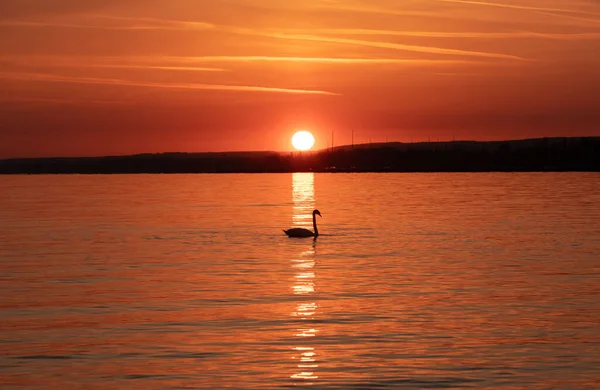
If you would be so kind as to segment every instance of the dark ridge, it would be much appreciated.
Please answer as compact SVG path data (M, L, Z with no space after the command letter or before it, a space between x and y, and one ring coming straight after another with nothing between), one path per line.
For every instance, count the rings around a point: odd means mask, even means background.
M559 137L485 142L469 141L407 143L384 143L348 145L312 152L231 152L142 154L126 156L55 158L29 158L0 160L0 174L93 174L134 173L272 173L305 171L322 172L523 172L546 171L577 171L600 172L600 137Z
M66 360L74 358L72 356L58 355L28 355L26 356L20 356L14 357L14 359L33 360Z

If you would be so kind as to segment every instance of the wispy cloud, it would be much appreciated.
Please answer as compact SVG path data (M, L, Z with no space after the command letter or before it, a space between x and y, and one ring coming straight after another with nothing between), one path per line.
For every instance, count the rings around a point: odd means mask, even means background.
M170 61L200 62L294 62L317 63L346 64L388 64L411 65L436 65L456 63L465 63L468 61L452 60L409 59L387 58L351 58L329 57L308 57L276 56L199 56L197 57L168 57L163 59Z
M477 6L492 7L516 10L531 11L536 14L550 16L554 18L578 22L578 26L583 22L593 25L597 25L600 24L600 19L595 17L600 17L600 12L585 11L578 9L555 8L547 7L539 7L528 5L510 4L484 1L466 0L433 0L442 3L449 3L461 5L468 5Z
M145 30L204 31L212 30L235 34L271 36L277 38L302 35L305 31L296 29L272 29L256 30L233 26L216 25L211 23L191 21L145 18L138 18L120 17L105 15L88 15L92 23L70 23L46 21L0 21L0 26L43 28L64 28L114 30L132 31ZM529 31L491 32L418 31L411 31L355 28L351 29L318 28L309 30L313 34L348 35L421 37L434 38L484 38L511 39L526 38L564 40L575 40L596 39L600 38L600 32L572 33L549 33ZM600 20L554 13L558 10L542 8L490 3L455 0L435 0L440 2L472 4L494 6L508 8L532 10L540 14L600 24ZM108 20L128 22L133 24L117 25L110 25L97 23L102 20ZM560 12L571 12L566 10L560 10Z
M524 59L517 56L505 54L452 49L430 46L425 46L402 44L393 43L382 41L376 41L362 40L321 36L274 33L268 33L263 35L284 39L315 41L364 46L397 50L425 53L448 55L467 56L501 59L520 60Z
M336 93L320 90L298 89L257 86L235 85L205 84L192 83L188 84L174 83L164 83L142 82L119 79L76 77L71 77L49 74L14 72L2 72L0 76L1 79L28 81L59 82L66 83L89 84L117 86L125 86L155 88L170 89L209 90L249 92L261 92L276 93L299 94L332 95L339 95Z
M322 4L319 8L341 11L353 12L361 14L380 14L407 17L444 17L444 15L438 12L433 11L409 9L396 9L388 7L379 7L371 5L363 5L349 4L345 1L343 2L333 2L329 4Z
M305 1L299 2L271 1L258 0L256 1L235 0L235 3L239 6L243 5L245 9L251 9L258 13L276 13L280 15L290 16L295 15L321 15L334 14L338 16L343 13L368 14L379 14L409 17L439 17L441 18L449 16L438 12L427 9L410 9L400 2L400 7L395 8L383 5L377 5L382 1L362 1L340 0ZM344 15L345 16L356 17L356 15Z
M600 23L600 19L596 19L579 16L561 14L559 13L547 11L535 11L537 14L550 16L558 18L565 19L576 22L579 25L583 24L580 22L585 22L585 24L596 26Z
M312 29L311 32L315 34L342 35L387 36L399 36L414 37L437 38L456 38L509 39L526 38L543 39L566 40L575 40L596 39L600 38L600 32L576 33L550 33L527 31L489 32L467 32L423 31L409 31L391 30L369 29ZM302 33L298 30L291 30L290 33Z
M435 66L474 63L470 60L420 59L380 58L317 57L271 56L151 56L105 57L33 56L0 56L0 62L7 62L22 65L78 67L105 68L159 69L174 70L205 71L227 71L223 68L193 66L193 64L214 63L223 63L288 62L324 64L357 65L395 64L401 66Z
M30 21L0 21L0 26L17 27L47 28L62 28L85 29L119 30L137 30L142 29L132 26L112 26L92 24L84 24L68 23L52 22Z
M437 76L456 77L462 77L467 76L474 77L479 76L484 77L488 77L489 75L482 73L462 72L436 72L432 74Z
M81 98L76 99L62 98L25 97L12 97L8 99L0 99L3 104L17 104L21 105L26 104L31 104L46 105L50 104L55 105L68 105L81 106L82 104L99 105L112 105L117 104L121 105L133 102L126 100L104 100Z
M146 57L144 61L136 57L82 57L48 56L0 56L0 63L4 62L27 67L35 66L38 67L66 67L89 68L126 69L186 71L195 72L223 72L227 70L223 68L193 66L171 65L172 62L189 64L193 62L181 62L169 61L165 65L165 61L160 61L163 57Z
M98 68L107 68L130 69L146 69L163 70L186 71L209 72L221 72L226 71L226 69L220 68L199 67L187 66L174 66L152 65L139 65L117 64L95 64L83 63L76 66Z
M141 28L146 28L150 29L155 28L166 28L171 27L174 29L187 28L185 29L204 30L216 28L216 25L211 23L200 21L188 21L165 19L134 17L127 17L98 14L91 14L87 17L93 18L104 19L119 21L134 22L133 27L139 26Z
M544 11L552 12L569 13L575 14L600 16L600 13L569 9L539 7L524 5L513 4L505 3L500 3L483 1L465 0L433 0L435 1L445 3L467 4L474 5L478 5L492 7L505 8L521 10Z
M144 21L152 20L159 24L165 23L174 28L178 27L184 29L194 28L195 24L198 23L205 28L215 29L219 31L235 34L254 36L260 36L281 39L303 40L324 42L355 45L399 50L434 54L451 55L483 57L501 59L523 59L516 56L506 54L492 53L442 48L431 46L424 46L404 44L400 44L378 41L370 41L342 38L303 34L288 34L282 29L275 31L268 29L251 29L242 27L221 25L217 25L201 22L192 22L169 20L141 19Z
M35 21L9 20L0 21L0 26L25 27L31 27L44 28L48 27L55 28L99 29L104 30L173 30L177 31L186 30L210 30L216 28L214 24L203 22L175 20L151 18L143 18L123 17L107 15L87 14L76 17L77 23L65 22L53 20L39 20Z

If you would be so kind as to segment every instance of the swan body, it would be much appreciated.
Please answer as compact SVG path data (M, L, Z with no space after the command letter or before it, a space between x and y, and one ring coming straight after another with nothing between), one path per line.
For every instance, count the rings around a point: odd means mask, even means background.
M300 237L298 238L312 237L316 236L315 233L307 229L303 228L291 228L293 229L283 230L287 236L292 237Z
M304 228L294 228L286 230L283 230L285 234L289 237L295 237L299 238L314 237L316 238L319 235L316 222L316 215L319 215L321 217L320 211L316 209L312 212L314 232Z

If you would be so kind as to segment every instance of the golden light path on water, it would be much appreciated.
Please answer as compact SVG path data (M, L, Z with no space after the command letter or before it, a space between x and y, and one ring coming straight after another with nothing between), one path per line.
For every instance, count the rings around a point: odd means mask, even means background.
M299 301L292 315L302 322L307 322L306 326L299 327L294 335L300 339L299 345L294 347L293 359L297 361L298 372L291 375L292 379L307 381L307 385L311 380L318 379L317 371L318 367L317 352L314 346L307 345L309 340L318 334L318 330L314 326L314 320L316 316L318 307L317 303L311 299L315 291L315 243L309 238L310 249L303 251L295 258L291 258L291 265L295 272L292 287L293 294L307 298ZM314 173L294 173L292 177L293 219L294 226L312 229L312 211L315 207L314 182Z

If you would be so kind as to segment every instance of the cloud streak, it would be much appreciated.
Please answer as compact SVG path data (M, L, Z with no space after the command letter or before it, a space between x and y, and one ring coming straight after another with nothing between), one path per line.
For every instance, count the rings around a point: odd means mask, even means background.
M122 17L107 15L77 15L81 18L90 20L91 24L82 22L76 23L68 23L52 21L36 21L8 20L0 21L0 26L23 27L48 28L63 28L86 29L115 30L130 30L134 31L139 30L165 30L184 31L211 30L216 28L217 26L213 24L204 22L174 20L151 18L142 18ZM100 21L125 22L130 24L120 25L110 25L97 23Z
M119 79L97 78L71 77L49 74L33 73L11 72L1 72L0 79L24 81L58 82L65 83L87 84L115 86L125 86L155 88L169 89L205 90L222 91L255 92L298 94L329 95L340 95L332 92L319 90L299 89L257 86L235 85L205 84L189 83L191 84L141 82Z
M464 38L487 39L512 39L525 38L542 39L565 40L577 40L596 39L600 38L600 32L576 33L550 33L527 31L501 32L454 32L432 31L408 31L390 30L368 29L314 29L310 32L317 34L344 35L387 36L426 37L427 38ZM290 33L299 33L299 30L291 30Z
M219 68L198 67L188 66L145 65L114 64L79 63L74 63L70 66L93 68L105 68L120 69L159 70L187 71L202 72L223 72L227 69Z
M43 28L64 28L133 31L156 30L189 31L207 31L212 30L235 34L250 35L259 35L275 37L301 35L304 30L290 29L275 29L255 30L232 26L225 26L202 22L154 19L150 18L135 18L117 17L105 15L96 15L92 18L126 21L137 23L132 25L117 25L85 24L32 21L0 21L0 26ZM512 39L526 38L539 39L568 40L577 40L596 39L600 38L600 32L572 33L549 33L529 31L494 32L411 31L374 29L362 29L358 28L348 29L317 28L310 31L314 34L381 36L395 36L437 38ZM600 20L553 13L542 8L525 7L525 9L534 10L540 14L587 22L600 23ZM436 1L491 5L491 3L469 2L454 0L436 0ZM504 7L504 4L493 4L499 7ZM517 6L510 6L504 8L517 8Z
M191 66L195 64L212 63L276 63L280 62L326 64L355 65L367 65L390 64L402 66L439 66L457 64L489 64L489 62L478 62L471 60L423 59L373 58L321 57L266 56L141 56L119 57L92 57L38 56L0 56L0 62L6 62L21 65L29 65L59 67L118 68L180 70L218 72L228 70L223 68Z
M470 0L433 0L441 3L450 3L461 4L478 5L492 7L514 9L521 10L542 11L553 12L566 13L586 15L595 16L600 16L600 13L588 12L575 10L555 8L538 7L513 4L491 2Z
M401 44L379 41L360 40L354 39L329 37L310 35L298 35L274 33L264 35L283 39L312 41L334 43L354 45L371 47L415 52L446 55L465 56L481 57L497 59L524 60L523 58L514 55L453 49L430 46L425 46Z
M197 57L168 57L169 61L202 62L287 62L310 63L348 64L387 64L410 65L436 65L458 63L466 63L469 61L451 60L408 59L388 58L352 58L330 57L309 57L263 56L201 56Z
M87 99L77 98L79 99L60 98L27 97L26 97L12 97L6 100L0 99L3 105L10 104L16 104L20 105L27 104L38 104L43 106L48 104L55 105L66 105L81 106L82 104L101 105L112 105L117 104L121 105L131 103L131 101L123 100L110 100Z
M568 15L562 14L558 14L554 12L544 11L534 11L538 14L545 15L569 20L580 23L583 22L594 25L595 26L599 24L600 24L600 20L578 16Z
M380 40L355 39L346 36L352 35L365 36L386 36L461 39L521 39L578 40L592 40L600 38L600 32L566 33L549 33L528 31L462 32L418 31L401 31L385 29L366 29L356 28L338 29L324 28L311 29L311 34L304 34L299 29L255 29L226 25L220 25L202 21L192 21L138 17L128 17L97 14L80 15L93 23L60 23L48 21L0 21L0 25L32 27L84 28L118 30L163 30L186 31L212 31L249 36L257 36L283 40L309 41L377 48L431 54L473 57L508 60L524 60L525 58L507 53L500 53L446 48L439 45L417 45L397 43ZM550 15L572 19L582 19L575 16L561 14L566 13L597 15L596 14L557 8L548 8L470 0L434 0L441 3L448 3L495 7L523 10L529 10ZM323 60L315 58L307 59L296 57L289 59L265 56L249 56L239 61L257 62L276 61L349 63L402 63L401 61L387 60L335 59ZM361 7L346 6L341 8L358 11L366 11ZM126 23L114 25L101 23L106 22ZM202 71L202 69L182 69L178 70ZM222 56L219 61L226 61L227 56ZM324 4L325 9L332 4ZM227 61L237 61L231 58ZM585 19L589 22L595 20Z
M93 17L121 20L138 23L151 23L151 26L144 26L143 28L148 28L180 30L212 30L235 34L250 36L259 36L277 39L313 41L389 49L433 54L492 58L499 59L523 60L523 58L507 54L451 49L433 46L402 44L380 41L374 41L335 37L329 37L321 35L287 33L285 29L274 30L270 29L252 29L233 26L219 25L203 22L195 22L175 20L168 20L145 18L134 18L114 17L103 15L96 15ZM134 25L128 26L92 26L96 28L141 29L139 25ZM365 35L374 30L357 29L348 31L357 31ZM41 23L46 26L67 26L61 24ZM397 32L386 35L403 35ZM425 32L417 36L427 36ZM430 37L436 37L435 33L431 33ZM455 33L454 37L459 37L460 33ZM387 30L375 30L380 33ZM449 37L453 35L444 35Z

